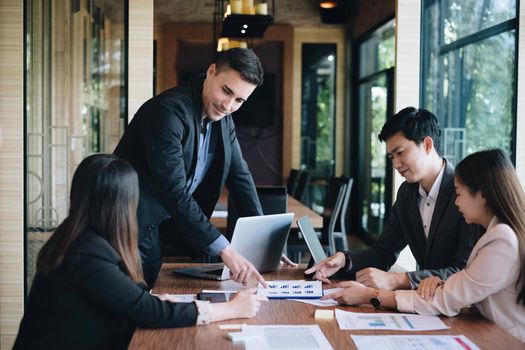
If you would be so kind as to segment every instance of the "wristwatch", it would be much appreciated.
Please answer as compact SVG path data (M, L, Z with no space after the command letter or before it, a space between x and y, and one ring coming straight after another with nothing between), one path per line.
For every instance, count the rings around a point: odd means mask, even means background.
M379 297L379 292L381 292L377 289L374 289L371 296L370 300L370 304L373 306L375 310L379 310L381 306L381 300Z
M348 271L352 268L352 264L350 256L348 252L343 252L343 253L345 257L345 263L342 269L341 270L342 272L346 272Z

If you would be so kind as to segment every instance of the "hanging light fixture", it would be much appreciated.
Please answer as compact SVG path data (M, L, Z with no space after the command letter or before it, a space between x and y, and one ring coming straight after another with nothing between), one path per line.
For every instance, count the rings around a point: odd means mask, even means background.
M214 49L220 51L235 47L248 47L248 41L254 38L262 38L268 26L273 23L275 14L275 0L272 0L271 5L272 15L268 14L268 4L265 0L254 4L254 0L231 0L227 3L223 0L215 0L215 4L214 19L213 23L214 27L213 34Z
M329 24L340 24L345 22L347 17L346 14L346 6L344 0L319 0L319 9L321 16L321 22Z

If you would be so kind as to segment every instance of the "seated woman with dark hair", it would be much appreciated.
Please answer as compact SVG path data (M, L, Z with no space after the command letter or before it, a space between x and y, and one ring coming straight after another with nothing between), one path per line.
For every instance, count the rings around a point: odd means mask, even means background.
M436 277L429 277L421 282L417 291L407 290L390 291L374 289L353 281L340 283L346 289L325 296L324 298L333 298L343 304L356 304L371 303L376 307L396 308L400 311L424 314L443 314L449 316L456 316L461 309L472 304L487 318L523 341L525 341L525 207L525 194L510 159L500 150L489 150L471 154L461 161L456 168L454 183L457 197L455 202L467 223L481 224L486 230L473 249L465 268L449 277L445 282Z
M229 302L213 304L201 301L190 303L173 303L150 294L145 287L138 250L136 213L138 204L139 191L137 174L129 163L115 156L98 154L88 157L81 162L72 180L69 214L40 251L37 263L37 273L33 282L24 315L15 344L13 349L113 349L126 348L135 327L156 328L189 326L233 318L254 317L260 306L252 290L241 291Z

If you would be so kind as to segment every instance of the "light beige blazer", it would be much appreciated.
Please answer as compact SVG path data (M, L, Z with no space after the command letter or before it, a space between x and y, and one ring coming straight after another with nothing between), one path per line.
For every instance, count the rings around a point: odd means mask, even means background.
M519 245L516 235L508 225L500 223L495 216L491 221L486 232L478 241L471 253L466 268L450 276L444 284L436 290L434 298L427 301L420 298L415 291L403 290L394 292L399 311L423 314L443 314L449 316L456 316L462 308L472 304L487 318L520 339L525 342L525 306L516 303L518 292L516 285L520 271Z

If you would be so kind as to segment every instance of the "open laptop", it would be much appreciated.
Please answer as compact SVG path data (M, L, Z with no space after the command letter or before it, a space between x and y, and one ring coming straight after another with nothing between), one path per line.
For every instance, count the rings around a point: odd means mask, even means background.
M317 264L323 260L327 258L326 254L310 221L308 216L304 216L296 222L305 240L315 264Z
M253 264L257 271L262 272L274 271L278 268L280 260L290 229L294 215L293 213L280 214L238 218L232 237L231 245L236 251ZM210 264L191 268L175 269L172 273L201 278L217 280L225 280L230 279L229 269L221 263L219 264Z

